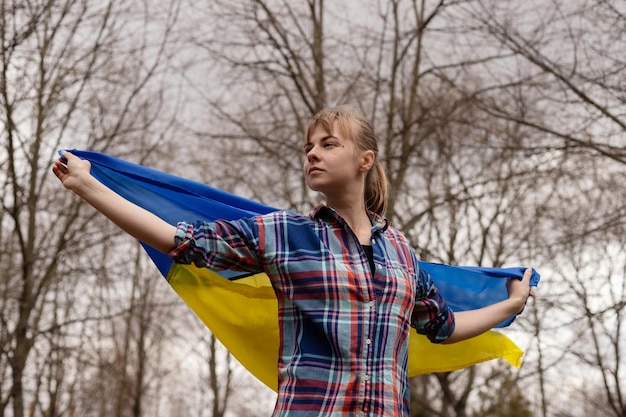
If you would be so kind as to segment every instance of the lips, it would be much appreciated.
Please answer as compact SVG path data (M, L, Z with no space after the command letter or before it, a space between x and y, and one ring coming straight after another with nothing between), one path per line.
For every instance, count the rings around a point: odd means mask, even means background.
M316 172L322 172L323 170L321 168L317 167L311 167L310 169L309 167L308 173L309 175L312 174Z

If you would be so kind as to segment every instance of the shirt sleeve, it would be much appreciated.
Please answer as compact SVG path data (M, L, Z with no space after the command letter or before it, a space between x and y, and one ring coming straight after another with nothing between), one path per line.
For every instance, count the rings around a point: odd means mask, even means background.
M199 267L205 267L215 270L232 270L252 272L261 272L263 269L258 247L258 225L255 218L232 221L221 221L209 222L199 221L194 223L182 222L178 223L175 238L176 247L168 254L175 262L183 264L193 264Z
M455 325L454 314L452 310L446 304L430 276L427 272L420 268L418 275L418 285L416 293L416 300L412 316L411 323L418 333L427 336L432 343L440 343L444 341L453 333Z

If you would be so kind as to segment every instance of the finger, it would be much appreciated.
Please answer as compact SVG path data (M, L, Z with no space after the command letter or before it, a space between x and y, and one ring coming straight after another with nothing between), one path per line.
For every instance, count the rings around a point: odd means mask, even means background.
M59 161L60 165L64 168L64 173L69 173L78 166L77 164L81 159L77 156L70 152L63 150L60 151L61 155Z
M52 171L56 177L60 179L64 176L67 169L67 168L63 166L60 162L61 161L56 161L52 168Z
M60 157L54 162L53 167L54 168L60 170L62 169L67 170L67 163L68 161L62 157Z
M61 157L59 158L63 163L67 164L70 159L75 158L76 158L76 156L69 152L64 150L61 150Z
M524 280L528 281L529 288L529 292L528 296L530 297L534 297L536 292L536 287L530 286L530 280L532 276L533 272L532 268L527 268L524 273Z

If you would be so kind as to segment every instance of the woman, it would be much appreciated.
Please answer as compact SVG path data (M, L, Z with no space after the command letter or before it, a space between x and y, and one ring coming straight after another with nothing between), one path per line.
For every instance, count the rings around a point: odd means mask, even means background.
M330 416L371 415L408 416L409 393L407 373L408 338L411 325L435 343L452 343L481 334L521 311L531 291L529 284L531 271L527 269L522 280L513 280L509 285L509 299L478 310L454 313L448 308L428 275L419 268L416 256L403 235L388 225L383 216L386 204L386 178L378 157L376 136L369 122L348 107L325 109L313 117L306 131L304 149L306 156L303 169L307 185L325 196L326 201L307 216L291 211L281 211L248 219L233 221L180 223L175 227L120 197L90 176L90 163L67 153L53 165L53 171L63 184L134 237L171 256L175 261L218 270L229 269L267 273L278 298L280 339L278 371L278 396L274 416Z

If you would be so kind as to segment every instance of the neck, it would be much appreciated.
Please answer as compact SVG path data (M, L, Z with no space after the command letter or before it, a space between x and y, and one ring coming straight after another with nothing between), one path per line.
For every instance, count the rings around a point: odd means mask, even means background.
M327 205L335 210L339 216L343 218L358 238L361 244L369 244L372 225L366 209L364 199L346 201L341 199L337 200L332 200L327 198ZM354 203L354 201L358 201L358 203Z

